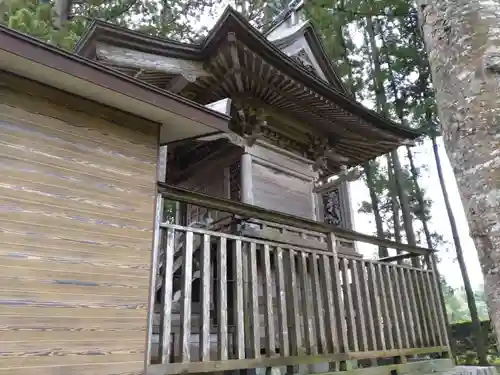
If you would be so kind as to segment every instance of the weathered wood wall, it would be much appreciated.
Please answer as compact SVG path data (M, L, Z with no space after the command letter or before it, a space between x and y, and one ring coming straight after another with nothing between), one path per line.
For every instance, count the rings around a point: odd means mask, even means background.
M267 209L316 220L316 208L312 190L315 173L312 169L312 162L275 147L263 142L259 142L245 151L252 155L252 165L251 172L253 204Z
M143 372L146 336L148 292L153 223L158 129L155 125L35 84L22 83L23 94L5 86L0 87L0 285L0 375L38 374L43 375L138 374ZM96 116L116 117L115 124ZM66 107L60 106L56 102L66 103Z
M220 167L221 168L211 168L209 174L206 173L202 170L191 178L181 184L182 187L194 191L218 197L227 197L229 193L228 181L227 180L224 168ZM202 220L208 209L193 205L187 205L186 213L187 217L187 223L188 225L193 222L198 222ZM211 211L212 218L215 220L219 220L219 213L215 211Z
M222 160L218 159L205 163L203 167L196 171L196 174L179 184L182 187L194 191L221 198L235 199L234 193L237 193L240 178L239 173L237 176L231 175L231 165L239 161L238 149L235 148L230 155L229 153L226 158ZM186 224L188 225L193 222L198 222L202 221L208 210L211 217L214 221L219 221L230 216L228 213L208 209L194 205L187 205L186 210Z
M312 182L294 176L268 166L260 165L254 162L252 166L253 192L254 204L272 210L312 219L313 215Z

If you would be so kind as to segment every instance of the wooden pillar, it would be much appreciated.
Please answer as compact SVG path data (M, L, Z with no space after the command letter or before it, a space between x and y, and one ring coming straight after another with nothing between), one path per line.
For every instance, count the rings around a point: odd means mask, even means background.
M167 182L167 147L169 146L161 146L160 145L158 154L157 171L157 178L159 182Z
M241 183L241 202L248 204L253 204L253 198L252 175L252 156L248 153L244 153L241 157L240 173Z

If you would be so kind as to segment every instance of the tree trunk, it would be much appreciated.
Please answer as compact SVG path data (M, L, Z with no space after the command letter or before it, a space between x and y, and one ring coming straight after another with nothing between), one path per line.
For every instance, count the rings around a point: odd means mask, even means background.
M425 215L425 203L423 194L418 181L418 174L417 169L415 165L412 152L410 146L406 146L408 159L410 163L410 168L413 182L415 186L417 199L418 201L420 211L421 209L420 218L422 223L425 236L428 248L433 248L434 246L432 240L431 233L428 226L428 221Z
M396 185L393 172L393 165L390 153L386 154L389 188L389 192L391 199L391 207L394 231L394 238L397 243L402 243L401 230L401 226L399 214L400 207L398 202ZM380 112L385 111L385 96L384 92L380 93L379 89L378 80L377 78L373 77L374 85L376 93L377 108ZM372 56L369 55L370 66L375 66L374 60L376 56L375 57L374 52L372 47ZM365 32L365 43L370 44L367 34ZM397 255L401 254L401 250L396 250ZM402 260L398 260L398 263L402 263ZM380 72L380 63L378 66ZM375 67L373 69L375 72Z
M402 182L403 176L402 169L397 150L391 152L392 165L394 170L394 179L398 194L403 216L403 222L408 244L415 246L416 242L408 199L403 187ZM377 102L383 114L387 116L388 114L387 101L383 85L381 81L381 66L379 50L376 44L374 26L371 17L366 17L367 27L367 31L372 54L373 70L373 79L376 92ZM419 262L417 258L413 257L412 260L412 264L418 266Z
M397 191L396 184L393 173L393 169L392 160L390 154L386 155L388 174L389 186L389 190L391 198L391 207L393 215L393 220L395 241L398 243L402 243L401 229L401 225L400 221L399 212L400 211L399 204L397 197ZM397 253L399 254L402 252L398 251Z
M374 188L373 175L373 170L369 161L363 164L363 169L364 169L372 207L376 228L377 236L380 238L385 238L382 218L380 214L379 203L379 199ZM346 63L348 69L347 74L347 87L353 98L356 98L356 94L354 88L354 82L352 68L348 59L347 46L344 39L343 26L340 22L336 22L337 31L342 49L341 56ZM385 257L389 256L387 247L379 246L379 250L378 253L379 257ZM344 6L343 2L340 6Z
M411 245L416 246L416 241L410 209L408 198L405 190L402 184L403 177L402 169L397 151L398 150L391 151L391 157L393 162L394 172L394 180L396 184L397 189L403 215L403 223L408 244ZM420 265L420 260L415 256L411 258L412 265L419 267Z
M406 146L408 159L410 163L410 169L416 196L419 206L421 212L419 216L422 224L428 248L433 248L432 237L428 225L428 221L425 215L425 203L423 194L418 181L418 175L410 146ZM398 92L394 76L390 59L388 55L386 55L386 63L388 64L391 90L392 90L395 102L395 108L401 123L406 124L403 108L403 104L398 97ZM382 43L383 47L386 47L385 39L382 34ZM383 49L387 51L387 47Z
M445 146L456 177L459 189L467 214L472 238L475 243L485 280L485 290L491 318L498 339L500 335L500 192L499 184L500 172L500 46L500 9L497 1L485 0L419 0L419 15L431 67L433 82Z
M385 238L383 226L383 222L380 214L378 197L374 188L373 174L373 170L369 161L364 164L364 169L366 177L367 184L369 191L376 228L378 238ZM380 258L389 256L387 247L379 246L378 254Z
M456 223L449 199L444 179L439 153L438 146L436 142L436 137L432 136L433 151L440 184L451 229L457 256L457 260L459 265L464 283L464 287L468 306L470 313L475 340L479 363L482 365L488 365L487 356L487 350L485 342L485 336L482 330L478 314L475 298L466 267L458 231Z

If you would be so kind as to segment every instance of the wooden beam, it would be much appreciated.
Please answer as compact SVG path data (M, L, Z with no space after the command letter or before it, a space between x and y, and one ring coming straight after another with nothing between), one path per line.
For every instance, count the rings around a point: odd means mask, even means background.
M396 242L368 235L351 230L340 228L326 223L318 222L308 219L262 208L222 198L199 193L178 187L158 182L158 191L168 199L175 200L221 211L228 212L245 217L263 220L313 231L321 233L333 233L340 239L351 241L358 241L374 245L387 247L421 255L427 255L431 254L436 250Z
M101 43L97 43L96 48L96 54L98 58L118 65L125 66L154 71L163 72L169 74L180 74L187 80L193 82L199 77L212 75L204 69L201 62L200 62L151 54Z
M298 142L309 144L310 142L306 135L309 134L325 140L328 136L328 133L304 123L290 115L277 110L272 106L260 99L243 94L234 94L233 100L238 100L256 107L261 108L273 119L277 120L280 123L275 125L273 121L268 121L268 127ZM348 142L354 144L351 153L355 154L361 152L377 152L372 145L367 144L366 139L361 136L341 130L335 129L337 134ZM335 153L334 157L330 159L336 164L346 163L345 157ZM279 128L277 125L283 125ZM337 161L342 159L342 162Z
M281 356L240 359L236 359L221 361L214 360L205 362L177 362L171 363L150 365L145 373L148 375L160 375L227 371L240 369L255 368L289 366L303 364L320 364L329 362L355 360L385 358L391 358L399 356L407 356L446 352L449 348L437 346L438 347L398 349L379 351L372 351L311 355L291 356L287 357ZM358 375L369 374L392 374L394 369L407 369L415 371L424 361L414 364L402 364L386 366L379 366L351 371L337 372L340 374ZM430 373L436 366L426 366L429 371L421 373ZM406 370L402 372L408 374L414 372ZM388 373L384 372L385 367L389 368Z
M231 143L239 147L243 147L247 145L246 139L233 132L229 131L229 132L210 135L203 137L199 138L198 141L202 141L207 142L214 141L220 139L226 139Z
M305 134L312 134L319 137L326 138L328 134L301 122L285 113L278 111L270 105L264 102L263 100L243 94L233 94L233 100L237 100L243 103L252 105L258 108L262 108L270 117L291 128L294 132L290 134L286 132L286 129L282 130L285 134L298 141L303 141L308 144L308 140ZM297 134L304 134L304 139L297 139ZM269 126L271 128L276 128L270 121Z
M242 153L241 149L235 147L231 144L226 144L228 145L222 146L197 163L190 164L188 168L182 170L177 173L170 172L167 178L170 184L178 184L190 178L200 171L207 172L207 168L214 169L214 162L219 161L224 161L216 164L216 168L223 168L227 166Z
M320 185L315 186L313 190L314 193L319 193L324 191L330 189L334 188L338 186L343 182L350 182L359 179L362 173L361 169L357 168L353 168L342 173L336 176L338 177L332 181L327 182Z
M166 84L165 88L166 90L174 93L178 93L182 91L190 82L190 81L185 78L182 74L179 75L173 78Z
M415 254L411 253L408 253L404 254L400 254L395 256L385 257L377 259L378 261L383 262L391 262L411 258L415 256Z

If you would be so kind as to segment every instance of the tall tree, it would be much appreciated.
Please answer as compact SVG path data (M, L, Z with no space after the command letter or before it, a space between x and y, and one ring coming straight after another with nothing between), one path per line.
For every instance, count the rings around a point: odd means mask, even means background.
M434 132L431 136L435 160L439 179L447 212L454 241L457 258L464 284L464 290L472 324L479 362L481 365L488 365L486 339L483 334L480 321L474 293L467 270L460 239L459 238L458 230L449 199L441 164L438 146L435 133Z
M500 38L500 8L496 2L483 0L470 1L466 0L419 0L420 17L423 34L428 53L445 147L455 174L462 199L466 209L472 238L476 246L485 280L485 290L490 311L490 316L498 338L500 338L500 202L499 178L500 158L498 153L500 148L499 126L500 116L500 51L498 45Z
M356 98L356 87L353 74L353 68L348 55L348 43L346 43L347 36L345 35L344 30L349 19L345 13L334 13L334 17L332 17L333 29L335 29L339 44L338 53L340 60L343 61L344 67L346 85L352 97ZM385 238L382 219L380 212L378 195L377 195L374 184L374 167L376 167L376 161L368 161L363 166L365 174L366 182L369 192L376 229L377 236L380 238ZM383 246L379 246L378 257L385 257L389 256L388 249ZM346 5L344 0L340 1L340 8L345 9Z
M396 38L393 31L393 27L386 27L388 34L387 36L380 30L379 34L382 42L382 49L388 69L387 68L390 90L393 97L394 107L397 117L401 123L408 126L405 111L405 104L397 85L393 64L391 60L389 44L386 39L389 39L390 45L394 47ZM414 160L412 151L410 146L407 144L406 149L413 183L413 187L415 191L415 196L418 204L417 215L416 215L421 221L427 245L429 248L433 248L432 236L428 224L428 215L426 215L424 196L418 180L418 171ZM389 17L387 21L394 21L393 17ZM378 27L381 30L380 23L378 23Z
M387 98L385 91L382 72L380 50L376 43L375 32L375 24L371 16L366 17L366 33L371 52L371 59L373 66L372 75L376 94L377 106L384 115L389 116L389 112ZM401 164L397 150L393 150L390 155L390 163L388 159L388 168L392 162L392 168L394 172L394 179L403 216L403 224L407 240L410 245L416 245L416 239L407 194L403 186L402 181L404 177ZM418 259L412 257L412 263L418 265Z

